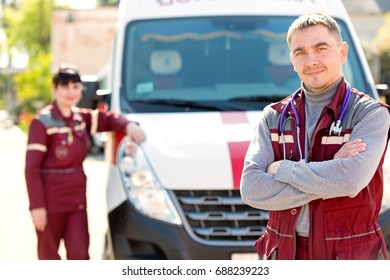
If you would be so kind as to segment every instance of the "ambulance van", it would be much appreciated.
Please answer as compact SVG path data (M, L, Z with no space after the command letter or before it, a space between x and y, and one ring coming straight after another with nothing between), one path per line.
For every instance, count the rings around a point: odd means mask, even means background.
M111 88L110 109L125 115L140 124L147 134L147 141L137 148L120 133L111 133L105 151L109 166L107 188L108 226L105 248L105 259L244 259L257 258L252 244L265 232L268 215L267 211L252 208L241 201L239 187L245 153L262 111L267 104L277 101L294 92L301 83L290 62L285 33L294 19L308 11L321 11L333 16L340 26L343 38L349 44L349 58L343 67L344 77L355 87L377 99L378 94L363 52L344 6L340 0L125 0L119 4L109 83Z

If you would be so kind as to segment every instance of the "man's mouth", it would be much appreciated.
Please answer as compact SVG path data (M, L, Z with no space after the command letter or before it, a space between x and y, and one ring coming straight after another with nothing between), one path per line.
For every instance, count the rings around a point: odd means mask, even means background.
M320 75L323 71L323 69L315 69L317 70L313 70L305 72L306 75L311 76L316 76Z

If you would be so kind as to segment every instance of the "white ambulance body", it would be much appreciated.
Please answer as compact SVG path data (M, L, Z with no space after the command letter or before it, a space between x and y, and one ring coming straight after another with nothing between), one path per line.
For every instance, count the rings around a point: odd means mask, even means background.
M112 134L105 150L109 167L107 194L109 224L106 247L106 258L123 259L220 259L247 258L255 256L253 247L254 241L264 233L269 213L245 205L240 198L239 185L245 153L263 108L268 104L279 100L295 91L301 84L291 65L286 40L287 29L295 18L308 11L321 11L333 16L340 25L344 39L350 45L349 58L343 69L344 75L353 86L377 98L377 92L365 58L344 6L337 0L128 0L120 2L110 76L111 98L111 109L126 115L130 119L139 123L146 132L147 140L132 157L123 152L126 142L122 134Z

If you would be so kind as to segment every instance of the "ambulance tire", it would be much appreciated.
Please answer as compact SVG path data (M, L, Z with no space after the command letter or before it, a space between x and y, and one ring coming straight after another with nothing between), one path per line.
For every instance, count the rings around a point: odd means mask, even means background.
M104 246L102 256L102 260L113 260L112 254L110 254L110 250L108 240L109 236L108 238L108 232L105 236L104 241Z

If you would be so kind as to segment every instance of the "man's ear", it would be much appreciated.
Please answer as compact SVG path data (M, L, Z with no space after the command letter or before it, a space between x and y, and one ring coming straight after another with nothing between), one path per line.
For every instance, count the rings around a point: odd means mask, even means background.
M347 43L346 42L342 42L340 46L341 58L343 63L347 60L349 47Z
M293 62L293 56L291 52L290 53L289 55L291 63L295 72L297 72L295 68L295 66Z

